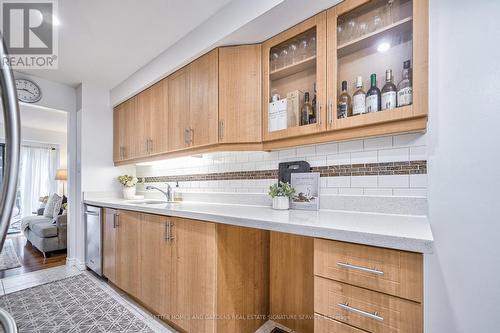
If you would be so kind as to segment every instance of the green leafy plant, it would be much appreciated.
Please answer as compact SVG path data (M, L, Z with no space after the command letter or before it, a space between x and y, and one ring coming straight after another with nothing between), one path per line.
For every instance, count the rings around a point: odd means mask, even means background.
M138 183L138 179L136 177L128 175L123 175L118 177L118 181L123 185L126 187L132 187L136 185Z
M63 209L66 210L67 210L68 206L68 203L63 203L62 206Z
M295 193L295 189L288 182L284 182L280 181L279 183L274 184L270 186L268 195L269 194L272 198L277 197L286 197L291 198Z

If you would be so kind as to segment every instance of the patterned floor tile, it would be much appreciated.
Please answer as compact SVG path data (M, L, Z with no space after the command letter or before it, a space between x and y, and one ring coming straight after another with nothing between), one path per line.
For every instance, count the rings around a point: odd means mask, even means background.
M101 332L105 333L116 332L154 332L151 328L146 325L145 319L131 312L98 286L96 281L86 274L80 274L64 279L8 294L0 297L0 306L7 310L15 318L20 333L43 332Z

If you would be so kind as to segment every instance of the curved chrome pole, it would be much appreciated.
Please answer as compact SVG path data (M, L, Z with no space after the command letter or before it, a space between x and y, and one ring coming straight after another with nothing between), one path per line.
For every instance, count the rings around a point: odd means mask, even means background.
M4 177L0 201L0 251L2 250L10 221L15 200L18 174L20 154L20 114L13 74L9 66L4 62L8 57L7 49L4 43L3 36L0 35L0 87L2 94L2 102L4 118L5 136L5 162ZM14 319L7 311L0 309L0 324L6 333L17 333L18 331Z

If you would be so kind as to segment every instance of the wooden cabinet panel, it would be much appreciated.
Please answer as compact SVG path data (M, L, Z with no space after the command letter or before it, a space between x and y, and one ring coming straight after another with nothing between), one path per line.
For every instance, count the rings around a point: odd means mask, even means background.
M117 220L117 227L116 250L117 255L116 260L116 274L117 286L131 295L135 297L139 297L140 276L139 265L139 245L140 239L139 235L140 229L141 213L119 210Z
M123 103L113 109L113 161L117 162L125 160L126 133L126 117L125 104Z
M103 249L102 253L103 265L103 275L110 281L115 284L117 283L116 276L116 229L115 224L116 214L116 210L107 208L104 209L103 230Z
M321 239L314 239L314 271L316 275L362 287L421 302L423 291L423 259L421 254L409 252L342 242Z
M261 84L262 80L261 71L261 44L249 45L226 47L219 48L219 142L224 143L250 143L261 142L262 136L261 107L262 103L261 96Z
M193 333L204 333L215 332L216 320L202 319L188 320L194 316L201 318L213 318L216 313L216 247L215 224L211 223L179 218L170 218L173 224L172 231L173 236L172 261L172 281L170 303L170 314L177 316L170 320L185 331Z
M376 333L422 333L422 309L421 304L411 301L395 297L366 289L356 287L320 277L315 277L314 282L314 286L315 312L322 314L366 331Z
M284 315L290 317L276 321L298 332L305 333L310 333L314 332L314 322L312 318L314 311L314 301L313 296L314 292L313 263L313 238L282 233L275 232L271 232L270 243L270 311L271 315Z
M189 144L191 147L196 146L202 146L217 143L218 139L218 48L206 54L194 61L188 66L190 74L190 92L189 99L190 125Z
M134 126L133 138L134 136L135 153L133 157L136 158L143 157L149 155L148 139L150 139L151 129L151 124L150 120L152 115L153 101L153 91L151 87L141 92L134 97L136 100L136 107L133 112Z
M187 131L190 125L189 109L190 93L190 80L189 69L188 67L184 67L168 77L168 136L169 138L168 143L169 151L179 150L187 147Z
M171 263L171 247L167 239L167 224L170 217L148 214L142 214L140 226L140 253L139 264L141 277L139 298L141 302L149 308L158 313L162 314L165 299L169 296L166 289L166 285L165 281L169 278L169 274Z
M168 139L169 135L168 126L169 122L168 105L168 79L164 79L150 87L152 98L149 122L150 124L150 132L147 139L151 140L148 143L148 153L151 155L159 154L168 152Z
M269 231L229 225L217 224L217 315L221 318L233 318L226 320L221 319L217 320L217 332L231 332L252 333L265 323L269 310ZM234 318L247 318L243 320Z

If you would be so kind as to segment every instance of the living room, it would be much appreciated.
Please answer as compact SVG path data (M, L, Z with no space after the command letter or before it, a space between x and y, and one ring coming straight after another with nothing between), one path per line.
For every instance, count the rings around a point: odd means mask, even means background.
M22 121L21 134L20 172L18 180L16 198L4 248L0 254L0 277L14 276L22 273L65 264L66 259L67 207L68 151L67 147L68 119L67 112L55 109L20 103L21 121ZM3 124L0 128L0 155L3 167L4 161L4 142L5 134ZM0 179L4 177L1 169Z

